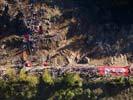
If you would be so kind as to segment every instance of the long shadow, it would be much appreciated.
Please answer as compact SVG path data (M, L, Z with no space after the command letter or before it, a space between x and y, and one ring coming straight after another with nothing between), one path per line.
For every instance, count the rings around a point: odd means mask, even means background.
M98 95L98 100L100 100L104 98L105 97L112 97L117 95L121 93L121 92L126 90L132 87L131 85L127 84L126 85L120 84L115 84L117 85L107 82L109 83L99 82L98 83L88 84L83 87L86 88L90 88L92 90L98 89L98 88L102 89L103 92L102 93Z
M24 22L23 17L24 17L22 12L21 12L19 9L17 14L14 19L12 15L11 17L8 13L9 9L9 7L7 4L4 8L4 11L1 12L0 19L0 23L1 21L0 26L0 38L4 38L5 37L13 34L16 35L23 35L26 31L27 33L27 28Z
M132 17L133 15L131 6L133 3L129 0L127 0L127 4L120 5L122 4L120 3L116 2L116 4L118 3L118 5L114 5L115 3L109 0L110 2L105 1L107 0L103 0L100 2L97 0L89 0L83 1L83 2L79 0L79 2L72 2L75 4L77 3L78 6L77 6L79 10L73 11L74 12L69 14L72 16L67 18L71 19L73 17L78 21L75 23L72 22L68 25L69 27L67 35L67 39L70 39L76 36L78 37L78 36L82 35L86 37L83 41L84 41L84 44L80 45L82 44L77 40L72 42L68 45L62 48L61 50L66 49L68 49L74 51L81 49L87 49L85 50L81 50L81 53L83 53L88 50L89 50L88 56L94 58L98 58L110 56L115 56L121 54L127 54L133 55L133 51L132 30L133 30L132 25L133 21ZM70 6L63 9L73 8L76 6ZM77 45L80 46L76 48L73 46ZM65 11L63 15L67 15L65 13ZM91 5L88 7L86 6Z

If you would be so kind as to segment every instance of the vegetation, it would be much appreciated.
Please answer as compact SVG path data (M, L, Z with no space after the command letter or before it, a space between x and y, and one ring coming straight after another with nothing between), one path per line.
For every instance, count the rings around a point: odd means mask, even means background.
M21 35L24 33L27 33L27 27L22 20L23 19L18 9L21 9L25 17L30 27L33 25L32 20L35 23L41 22L46 34L53 38L43 40L43 37L37 38L36 43L38 46L33 49L39 51L34 55L39 57L45 51L44 55L48 58L48 63L55 66L60 65L76 64L105 65L126 65L133 62L133 42L132 44L133 36L132 34L133 30L133 25L128 23L132 22L132 9L129 5L131 0L126 0L128 3L125 2L125 4L121 3L116 0L101 0L99 3L99 0L59 0L37 0L47 4L41 4L37 3L33 4L33 9L27 8L26 3L18 4L14 2L16 0L6 0L9 1L9 10L3 12L0 16L0 29L1 31L0 36L0 44L2 49L0 49L0 66L8 64L8 60L12 62L12 54L14 58L19 52L16 55L16 51L22 51L23 43ZM0 79L0 100L89 100L102 99L115 98L115 100L121 100L121 98L117 98L117 94L121 94L121 97L124 96L123 93L127 94L128 98L123 98L126 100L133 98L133 78L128 78L120 77L112 80L104 80L102 79L95 82L93 81L88 81L88 79L82 79L79 74L72 73L68 73L63 76L59 77L53 78L48 70L45 70L42 75L27 74L25 70L21 70L19 74L18 74L13 70L9 68L6 73L3 79ZM37 16L36 21L32 17L36 10L40 13L42 9L44 10L44 14ZM7 39L8 35L13 35L9 38ZM29 18L32 23L28 22ZM31 36L37 35L33 33ZM53 37L56 33L57 37ZM17 7L21 5L23 7ZM125 13L121 13L122 10ZM18 36L12 34L14 34L20 35ZM32 10L35 11L33 14ZM45 7L43 9L40 7ZM18 15L13 15L16 13ZM99 61L102 59L104 61ZM39 61L36 63L40 63Z
M111 96L116 96L116 94L120 91L132 88L132 77L131 80L129 77L129 80L124 78L119 78L109 81L100 81L102 80L95 82L84 82L85 79L81 79L80 75L72 73L65 74L64 76L55 78L52 77L48 70L45 70L43 74L43 75L38 76L36 75L25 74L27 73L23 70L21 70L19 76L18 74L16 78L14 71L13 73L13 70L9 69L6 73L6 80L0 79L0 99L5 100L69 100L87 100L85 99L95 100L98 98L110 97ZM114 93L110 92L110 89L115 89L115 91ZM132 89L131 90L129 93L132 92ZM104 92L99 92L102 91ZM99 89L100 87L100 91ZM106 89L106 93L105 91Z

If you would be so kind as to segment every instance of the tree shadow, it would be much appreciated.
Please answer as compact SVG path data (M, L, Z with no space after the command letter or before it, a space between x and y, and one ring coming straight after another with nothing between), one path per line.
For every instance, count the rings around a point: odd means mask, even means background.
M9 6L7 5L5 5L4 10L3 12L1 9L0 22L1 22L0 25L0 38L2 38L13 34L16 35L23 35L27 30L27 28L23 20L23 14L19 9L18 11L15 17L16 18L12 18L14 17L8 14L9 10Z
M91 1L93 0L88 0L84 1L79 1L78 4L78 10L74 11L70 15L69 19L75 19L75 21L71 21L68 26L68 32L66 36L68 40L76 37L80 37L82 34L85 38L81 41L84 41L81 46L80 40L76 40L72 42L68 45L62 48L61 50L66 49L70 49L68 50L74 51L82 49L81 52L82 54L88 50L89 50L88 56L94 58L98 58L112 56L116 56L120 54L127 54L133 55L133 40L132 42L133 36L132 37L133 31L133 27L131 23L133 22L131 16L133 16L133 13L127 14L127 10L128 12L132 12L132 9L130 9L132 4L129 0L128 2L129 6L126 5L128 4L117 6L118 5L113 5L113 2L112 1L108 2L105 1L107 0L102 0L102 2L98 2L97 0ZM65 8L69 9L71 8L75 9L71 6ZM64 11L64 14L62 15L67 15ZM88 8L87 5L90 5ZM64 7L63 11L65 9ZM74 47L77 46L77 48Z
M83 88L87 88L87 87L91 89L92 90L96 90L100 88L102 91L103 92L98 95L97 96L98 100L100 100L104 98L107 98L116 96L122 92L131 88L132 88L132 86L128 84L128 83L124 85L122 84L115 84L107 82L108 83L100 82L96 82L98 83L89 84Z

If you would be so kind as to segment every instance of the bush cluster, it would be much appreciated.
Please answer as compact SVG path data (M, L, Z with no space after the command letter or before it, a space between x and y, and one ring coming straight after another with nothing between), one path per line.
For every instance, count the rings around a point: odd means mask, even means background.
M44 73L41 75L28 74L25 72L25 70L21 70L19 74L15 74L15 72L12 69L8 69L6 73L6 80L5 79L0 79L0 100L96 100L100 95L97 95L94 91L95 89L94 89L95 86L99 86L100 84L97 82L99 85L96 85L95 83L93 84L86 82L85 84L83 80L80 76L79 74L75 74L75 73L68 73L60 77L53 78L48 70L45 70ZM119 90L121 87L124 87L127 86L127 82L128 84L132 85L132 83L133 83L131 79L119 78L118 79L115 79L109 82L103 82L102 85L105 85L105 88L108 88L111 89L111 88L117 87ZM95 84L95 86L93 87L93 85ZM119 86L120 88L118 88Z
M26 70L21 70L19 74L15 74L15 73L12 69L8 69L6 73L6 80L2 79L0 79L0 99L5 100L48 100L46 99L52 100L56 100L54 99L61 100L68 100L77 99L85 97L88 98L93 98L91 90L89 88L89 91L83 88L83 82L79 75L78 74L70 73L64 75L64 76L56 78L53 78L48 70L45 70L43 74L39 76L37 75L32 74L28 74L24 71Z

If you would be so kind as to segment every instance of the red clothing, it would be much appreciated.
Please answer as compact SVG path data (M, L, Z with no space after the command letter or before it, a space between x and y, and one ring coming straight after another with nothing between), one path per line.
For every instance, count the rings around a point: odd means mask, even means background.
M43 27L41 26L39 26L38 34L39 32L39 34L43 34Z
M44 66L48 66L48 63L47 62L43 62L43 63Z
M30 61L26 61L25 66L28 67L32 67L32 63Z
M25 41L29 41L29 34L26 33L24 36Z

